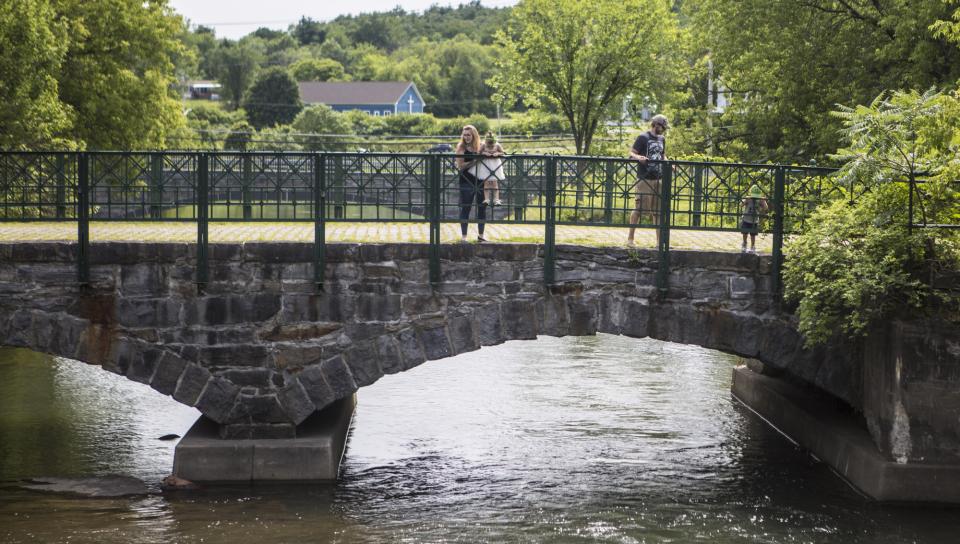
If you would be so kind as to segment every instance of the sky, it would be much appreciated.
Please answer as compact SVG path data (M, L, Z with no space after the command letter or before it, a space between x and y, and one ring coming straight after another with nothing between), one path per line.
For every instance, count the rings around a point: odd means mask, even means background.
M328 21L340 15L388 11L399 5L406 11L421 11L433 5L456 5L469 0L312 0L170 0L169 4L194 26L201 25L214 28L217 37L237 39L261 27L284 30L304 16L320 21ZM487 7L513 6L519 0L481 0L481 4Z

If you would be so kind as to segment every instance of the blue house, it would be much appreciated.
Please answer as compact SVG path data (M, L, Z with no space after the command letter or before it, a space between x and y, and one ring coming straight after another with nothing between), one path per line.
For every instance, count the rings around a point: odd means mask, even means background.
M302 82L298 83L301 101L306 105L319 104L326 104L336 111L360 110L376 116L391 115L401 113L423 113L424 101L413 82L371 81L362 81L358 82Z

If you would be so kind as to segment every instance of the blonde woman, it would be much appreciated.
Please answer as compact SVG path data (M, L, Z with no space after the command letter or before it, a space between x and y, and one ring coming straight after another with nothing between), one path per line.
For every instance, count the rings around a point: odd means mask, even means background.
M486 207L482 204L483 198L483 186L476 176L476 165L483 159L480 155L481 141L478 130L473 125L467 125L463 127L460 140L456 148L456 164L459 171L459 180L460 198L459 198L462 241L467 242L468 221L471 209L476 204L476 218L478 222L478 242L485 242L484 234Z

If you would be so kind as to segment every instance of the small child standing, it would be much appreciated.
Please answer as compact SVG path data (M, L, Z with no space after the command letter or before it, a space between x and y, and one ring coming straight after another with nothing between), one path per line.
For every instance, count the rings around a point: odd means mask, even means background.
M756 253L755 243L756 237L759 231L759 225L760 217L767 212L768 208L767 202L758 186L755 184L751 186L747 195L742 201L743 213L740 226L743 238L741 249L742 252L747 252L747 236L750 235L750 253Z
M499 182L505 179L502 157L505 155L503 148L496 140L495 136L492 132L488 132L485 137L484 144L480 150L480 154L484 157L479 168L479 174L478 178L482 180L485 198L483 205L501 205L499 190Z

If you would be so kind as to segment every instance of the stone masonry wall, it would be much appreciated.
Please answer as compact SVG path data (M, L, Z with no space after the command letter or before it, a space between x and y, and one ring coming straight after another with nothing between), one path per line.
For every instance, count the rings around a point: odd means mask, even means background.
M25 347L100 365L194 407L221 425L222 437L290 437L306 416L380 378L434 360L510 340L604 332L694 344L758 359L818 386L858 407L861 399L859 366L831 359L830 353L804 351L792 317L771 307L769 258L746 254L672 251L669 292L661 298L654 288L656 252L558 246L557 284L548 289L543 284L542 247L530 244L442 245L442 283L433 287L428 280L427 244L334 244L327 247L326 291L314 292L310 243L210 244L210 280L202 294L194 283L195 246L188 244L92 243L91 284L83 289L76 284L75 245L62 243L0 244L0 345Z

